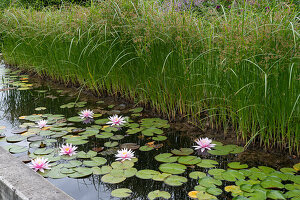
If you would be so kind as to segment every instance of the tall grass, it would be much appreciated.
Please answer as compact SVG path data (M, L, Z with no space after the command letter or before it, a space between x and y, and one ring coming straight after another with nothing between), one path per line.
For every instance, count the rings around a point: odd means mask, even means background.
M191 12L177 12L171 9L167 10L161 9L157 3L150 1L135 1L116 0L102 2L89 8L73 7L57 10L46 9L40 12L30 9L7 9L2 15L0 28L4 36L3 52L6 62L67 82L78 82L101 93L106 92L113 95L120 95L134 100L138 103L150 105L171 119L182 116L199 125L209 122L212 126L225 129L234 128L238 138L248 141L254 140L265 147L276 147L293 152L299 152L300 115L299 50L299 20L295 7L285 2L271 5L263 0L258 7L245 3L232 5L230 11L223 7L219 9L211 8L203 8L201 16Z

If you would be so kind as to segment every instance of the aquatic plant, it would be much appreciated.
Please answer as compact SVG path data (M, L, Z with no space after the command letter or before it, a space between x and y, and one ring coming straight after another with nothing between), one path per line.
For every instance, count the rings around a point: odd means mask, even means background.
M84 110L82 110L79 116L82 118L80 119L92 119L94 115L94 112L92 110L88 109Z
M47 75L51 78L69 83L78 83L101 94L120 95L142 105L150 105L158 112L172 120L180 116L185 117L192 123L202 127L207 124L214 128L220 128L226 131L235 130L237 138L263 146L281 148L291 152L299 152L300 127L299 120L300 106L299 102L300 98L299 71L297 56L299 51L299 23L295 6L284 2L261 0L258 6L250 3L238 4L232 7L229 12L221 6L219 9L209 7L198 16L191 12L164 11L152 1L135 1L115 0L113 1L102 1L92 7L70 7L57 10L46 9L40 12L29 9L9 8L0 14L0 27L3 37L3 55L7 63L19 66L23 69L34 70L41 75Z
M198 144L197 145L192 147L195 147L195 150L199 150L200 148L201 152L204 152L206 150L211 150L211 148L215 147L216 144L211 144L212 140L207 138L208 137L204 138L197 139L194 141Z
M72 156L76 154L76 151L74 151L78 148L76 146L72 146L72 144L68 144L68 142L66 145L62 145L62 147L60 147L60 153L58 154L63 155L67 155Z
M124 117L116 115L112 115L114 116L111 116L107 119L111 120L105 124L110 124L112 126L122 126L125 122L126 124L126 121Z
M49 163L48 159L46 158L40 157L36 157L38 158L33 159L29 165L29 167L33 168L35 171L39 171L44 172L45 169L51 169Z
M115 160L120 160L122 162L126 160L131 160L131 159L136 157L134 157L134 153L130 148L129 150L126 148L125 148L121 150L118 150L116 155L117 159Z
M47 123L47 120L41 120L37 122L39 128L41 129L45 127L46 127Z

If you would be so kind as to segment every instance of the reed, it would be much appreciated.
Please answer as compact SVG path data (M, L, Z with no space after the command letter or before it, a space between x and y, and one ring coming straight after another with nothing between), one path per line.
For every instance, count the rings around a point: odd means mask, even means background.
M209 122L211 126L225 129L234 128L238 138L247 141L255 141L266 148L276 147L293 152L299 152L300 127L299 40L299 20L296 7L286 2L276 3L261 1L259 7L247 3L233 4L230 10L223 7L219 9L204 7L200 15L190 11L178 12L173 9L165 10L154 1L124 0L102 1L89 7L72 6L56 10L49 8L39 11L31 9L10 8L1 13L0 19L3 38L3 52L6 62L42 74L46 74L55 79L73 83L77 82L100 93L106 92L112 95L119 95L132 99L137 103L150 105L173 121L178 116L184 116L199 127L203 124Z

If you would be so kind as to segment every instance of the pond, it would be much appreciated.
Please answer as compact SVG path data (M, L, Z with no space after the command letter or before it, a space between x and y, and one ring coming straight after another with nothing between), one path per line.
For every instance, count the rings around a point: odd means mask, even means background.
M116 101L111 97L97 98L84 92L80 89L70 88L33 78L14 69L14 71L2 64L0 68L0 136L0 145L28 164L32 159L39 157L47 158L51 167L43 173L38 171L41 175L74 198L79 200L116 199L153 199L157 197L180 200L185 199L299 199L300 193L300 180L299 171L300 165L286 156L272 156L257 150L246 150L241 146L227 143L218 139L211 134L200 133L191 135L172 127L167 120L156 117L139 107L126 102ZM211 150L195 150L195 139L209 137L215 145ZM134 156L131 160L117 161L116 156L119 150L123 148L134 151ZM75 155L60 155L61 147L67 143L77 147ZM120 126L110 126L108 118L115 115L124 116L125 123ZM83 119L78 115L84 110L93 110L93 119ZM40 120L46 120L48 124L44 127L37 127Z

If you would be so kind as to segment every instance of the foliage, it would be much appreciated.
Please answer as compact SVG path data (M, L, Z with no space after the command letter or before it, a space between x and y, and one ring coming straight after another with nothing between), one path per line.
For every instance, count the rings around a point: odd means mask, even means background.
M238 137L250 142L254 140L268 147L276 147L286 148L290 151L299 152L299 129L300 97L299 70L297 56L299 49L299 21L297 21L297 8L287 2L273 4L268 1L261 1L259 6L248 3L235 5L229 10L222 10L211 7L205 7L201 15L186 11L162 10L155 1L134 1L116 0L114 1L103 1L98 4L88 8L74 6L58 10L45 9L40 11L10 8L1 14L0 29L4 35L4 45L3 52L6 62L35 71L66 82L79 83L100 93L120 94L141 104L149 104L171 119L179 115L189 117L191 121L200 124L210 123L212 127L220 127L224 129L235 128Z

